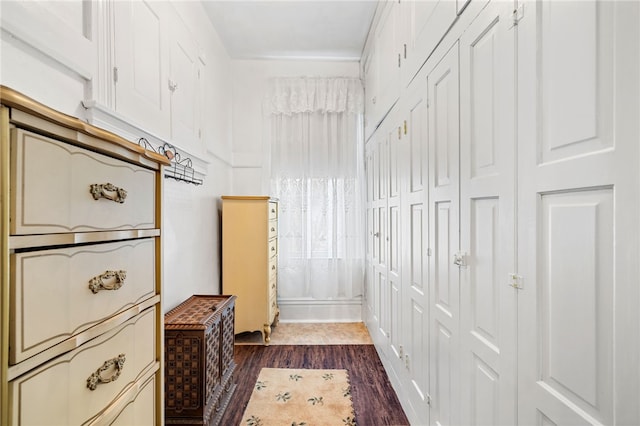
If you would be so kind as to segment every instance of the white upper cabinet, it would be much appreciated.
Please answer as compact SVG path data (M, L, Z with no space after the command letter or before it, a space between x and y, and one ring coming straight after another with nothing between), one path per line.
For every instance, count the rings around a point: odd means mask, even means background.
M109 129L122 130L128 134L130 139L145 137L156 144L168 142L191 155L200 155L204 152L201 142L200 119L203 63L199 58L200 48L189 27L170 3L150 0L120 0L97 2L95 12L97 55L96 77L90 82L89 98L85 102L92 120Z
M138 125L150 129L159 136L167 138L170 134L170 116L167 72L168 52L163 48L166 43L164 33L166 11L163 3L142 1L136 2L120 1L114 3L115 9L115 50L113 76L115 95L113 107L117 113L129 119Z
M366 100L365 105L365 138L368 138L398 99L400 95L400 68L402 64L403 47L401 34L402 30L400 8L400 2L396 0L390 0L379 4L377 13L379 17L369 35L368 46L363 56L362 63L362 72L365 83Z
M375 64L377 59L375 45L373 45L362 58L362 69L365 88L365 116L364 120L365 134L365 139L368 139L375 129L377 125L376 115L377 97L377 68Z
M197 44L182 21L178 19L173 22L173 35L170 41L170 64L168 86L170 94L171 128L171 138L182 147L191 152L201 152L201 147L199 141L198 98L200 78L200 62L198 58Z
M400 81L401 51L399 31L400 27L399 15L400 5L398 1L391 1L386 3L378 26L375 33L375 41L377 54L378 80L378 99L379 105L377 109L379 118L383 118L400 96Z
M402 3L403 27L405 28L403 44L403 56L405 56L405 62L403 66L402 77L404 84L408 84L431 54L457 18L458 12L467 3L463 0L429 0L425 1L407 1Z
M94 66L93 44L91 34L91 19L95 3L79 0L68 0L63 2L33 1L2 1L0 8L0 21L2 29L34 49L59 63L86 80L92 79ZM28 73L31 71L25 68L24 72Z

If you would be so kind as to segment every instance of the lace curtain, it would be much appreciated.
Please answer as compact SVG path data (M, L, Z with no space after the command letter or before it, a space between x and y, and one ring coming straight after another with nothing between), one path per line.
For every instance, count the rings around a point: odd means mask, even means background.
M265 107L271 122L271 193L280 200L279 221L279 297L283 299L310 299L325 300L358 298L362 294L364 270L364 249L363 190L362 132L363 90L360 80L352 78L284 78L271 80Z

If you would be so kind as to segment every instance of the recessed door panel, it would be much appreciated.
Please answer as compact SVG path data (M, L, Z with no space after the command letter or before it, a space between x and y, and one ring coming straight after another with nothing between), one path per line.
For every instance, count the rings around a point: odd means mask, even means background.
M610 7L604 7L602 3L594 1L577 2L540 2L536 5L538 13L538 44L540 51L540 61L538 69L539 88L538 99L541 109L543 128L540 137L540 164L604 149L613 146L612 126L613 110L613 66L612 57L614 40L610 36L614 24Z
M452 271L453 268L450 261L452 249L453 248L455 252L455 245L452 245L451 237L457 234L457 230L452 230L451 215L457 213L452 211L450 201L436 203L435 217L436 225L434 252L435 257L434 270L435 280L431 283L434 288L436 296L435 301L437 307L444 313L449 316L453 316L452 309L452 303L458 301L454 299L452 300L455 282L453 282Z
M482 339L499 353L499 323L500 311L499 300L500 290L499 286L500 280L498 276L500 256L499 251L499 214L498 199L494 198L489 199L471 200L471 223L470 230L471 249L470 253L473 254L473 264L470 268L469 291L470 295L469 299L471 312L471 333Z
M539 385L549 392L557 392L570 403L583 409L595 418L606 418L601 414L612 411L613 399L611 381L613 366L610 354L613 349L613 191L609 189L542 195L539 223L542 231L540 242L540 268L541 314L537 326L542 348Z

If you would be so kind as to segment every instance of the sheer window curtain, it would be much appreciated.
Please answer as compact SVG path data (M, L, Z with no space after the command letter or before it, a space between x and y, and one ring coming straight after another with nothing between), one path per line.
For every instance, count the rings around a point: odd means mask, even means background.
M363 136L362 132L363 90L360 80L353 78L280 78L271 80L264 108L270 117L271 147L271 194L279 199L279 299L343 300L361 298L364 276L363 158Z

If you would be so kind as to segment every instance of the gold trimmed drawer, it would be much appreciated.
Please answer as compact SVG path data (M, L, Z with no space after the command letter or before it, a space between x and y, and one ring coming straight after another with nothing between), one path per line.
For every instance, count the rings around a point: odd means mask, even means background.
M60 356L32 371L17 378L9 383L9 399L12 405L10 425L78 425L91 422L97 417L103 416L112 405L117 406L117 401L148 376L151 371L157 371L160 367L155 355L156 337L156 307L152 307L114 329L68 353Z
M139 386L137 386L128 393L122 402L118 401L117 405L121 410L115 414L115 419L111 421L113 416L108 416L108 412L92 421L88 425L97 425L108 424L112 426L132 426L155 425L160 423L156 416L156 400L155 396L156 378L156 373Z
M269 202L268 205L268 219L269 221L274 220L276 220L278 216L278 203L274 202Z
M155 295L155 238L142 239L56 249L22 252L11 255L11 312L12 318L10 330L10 364L16 364L101 322Z
M146 229L155 227L155 172L151 170L54 139L19 129L11 129L11 190L13 194L11 204L11 235L111 230L116 229Z
M268 239L276 238L278 234L278 224L277 220L270 220L268 226L269 226L268 235Z
M268 270L269 278L270 283L271 281L275 282L277 275L277 256L276 256L269 258Z
M278 247L278 241L277 239L273 239L269 241L268 246L268 254L269 258L271 258L277 255Z
M278 309L277 308L277 300L275 295L272 295L269 300L268 313L268 321L273 322L275 318Z

